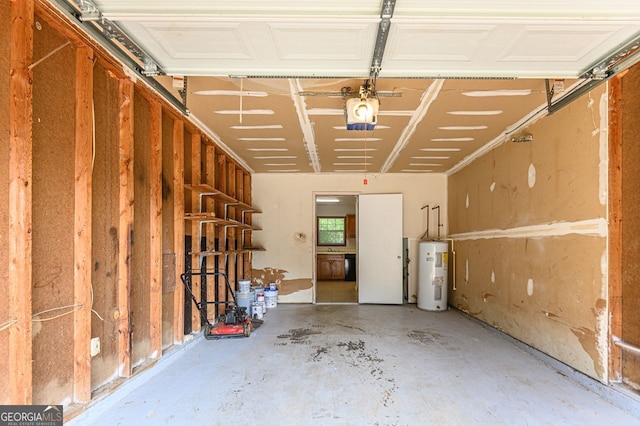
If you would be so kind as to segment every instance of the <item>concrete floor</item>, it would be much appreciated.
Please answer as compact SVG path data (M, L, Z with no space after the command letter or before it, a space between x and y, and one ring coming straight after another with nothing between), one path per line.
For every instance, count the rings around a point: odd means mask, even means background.
M73 425L423 425L433 424L454 425L640 425L639 409L623 410L524 351L507 338L456 311L434 313L418 310L415 305L393 306L356 305L280 305L265 314L265 324L247 338L210 341L199 338L162 359L157 366L135 378L67 423Z

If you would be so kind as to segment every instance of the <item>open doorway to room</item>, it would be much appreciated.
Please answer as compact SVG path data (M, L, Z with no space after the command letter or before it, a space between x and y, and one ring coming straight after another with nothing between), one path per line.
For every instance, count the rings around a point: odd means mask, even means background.
M315 303L358 303L357 270L356 266L357 254L357 237L356 233L357 225L357 195L315 195L315 241L314 252L316 268L316 280Z

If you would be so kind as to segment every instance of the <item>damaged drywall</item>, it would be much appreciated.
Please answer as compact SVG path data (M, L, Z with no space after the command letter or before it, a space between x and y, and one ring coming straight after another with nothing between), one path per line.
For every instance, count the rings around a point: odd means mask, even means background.
M310 292L313 288L313 280L310 278L287 279L288 271L275 268L264 268L262 269L252 269L251 274L252 284L261 286L267 288L271 283L275 283L278 290L278 297L280 302L298 302L300 297L304 294Z
M600 87L551 116L540 119L521 132L532 135L532 141L521 143L507 142L495 148L451 176L449 180L449 219L451 236L455 241L457 260L457 290L450 289L450 304L525 342L587 374L602 380L607 378L607 312L606 295L607 285L606 262L607 224L603 190L603 143L606 151L606 107L603 118L602 102L606 103L605 87Z

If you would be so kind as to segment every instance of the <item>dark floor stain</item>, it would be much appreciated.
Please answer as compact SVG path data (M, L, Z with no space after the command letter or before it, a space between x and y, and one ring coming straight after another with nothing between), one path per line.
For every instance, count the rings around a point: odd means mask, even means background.
M438 340L442 340L442 335L434 331L430 330L413 330L407 334L409 338L421 344L428 345L436 343Z
M307 328L303 329L302 327L298 329L293 329L289 330L289 333L280 335L276 337L283 339L290 339L292 343L305 343L311 335L317 335L322 332L313 330Z
M360 340L356 342L352 341L346 342L340 342L336 345L339 347L346 347L347 351L364 351L365 347L365 342L361 340Z
M340 324L335 324L341 327L347 328L350 329L358 330L362 332L366 332L367 331L363 329L358 327L346 325Z
M393 404L393 400L397 387L393 378L387 377L384 367L384 359L378 356L378 352L367 348L366 343L362 340L353 341L339 342L336 345L346 351L341 354L350 365L371 377L368 381L372 379L371 384L380 392L381 398L380 403L387 407Z
M314 354L312 356L312 361L317 362L321 360L323 354L328 354L328 348L326 347L320 347L322 348L318 348Z

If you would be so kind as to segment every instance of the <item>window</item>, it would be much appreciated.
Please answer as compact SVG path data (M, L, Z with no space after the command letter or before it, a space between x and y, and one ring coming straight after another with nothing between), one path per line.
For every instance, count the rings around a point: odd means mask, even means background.
M318 245L346 245L345 230L345 217L317 217L317 231Z

